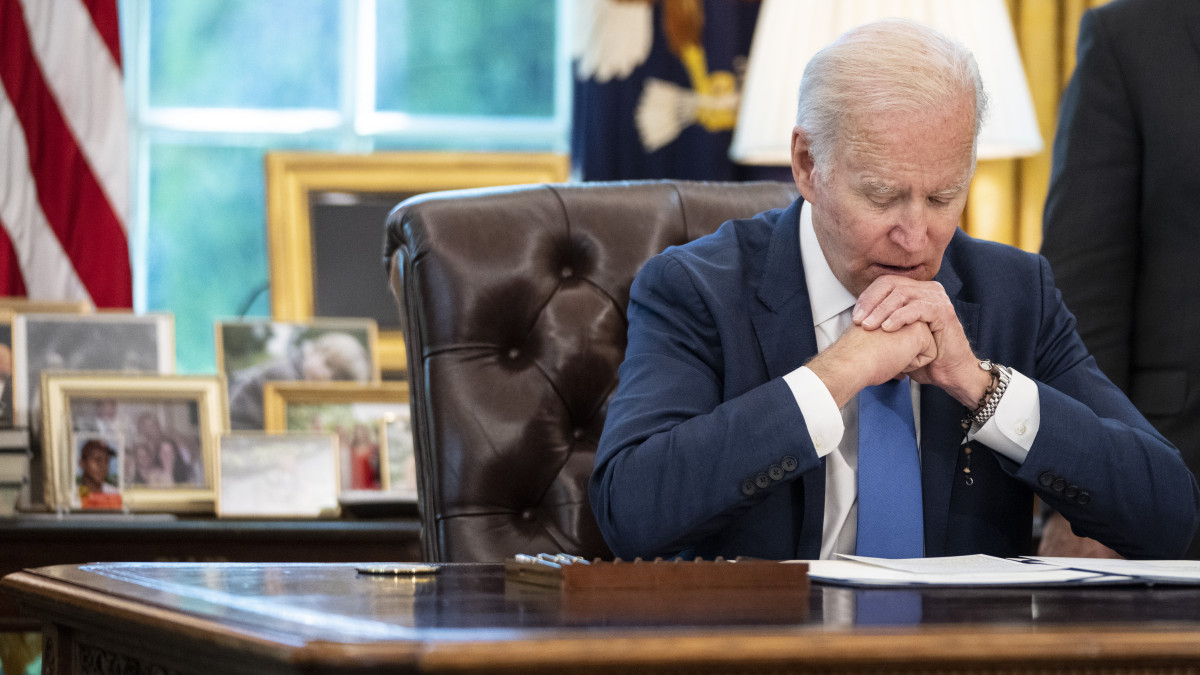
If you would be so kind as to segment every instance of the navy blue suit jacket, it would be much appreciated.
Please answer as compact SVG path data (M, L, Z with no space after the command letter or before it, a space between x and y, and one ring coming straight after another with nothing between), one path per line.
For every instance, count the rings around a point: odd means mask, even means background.
M824 506L824 465L815 452L803 416L782 376L806 363L818 351L799 248L799 199L791 207L724 224L715 234L666 251L645 264L631 288L627 351L598 450L590 488L591 505L607 542L617 556L751 556L774 559L819 557ZM1131 557L1177 557L1197 527L1200 491L1176 449L1148 424L1120 391L1101 374L1079 338L1043 258L1005 245L975 240L959 230L949 244L938 275L977 354L1016 369L1038 382L1042 425L1024 463L1019 465L977 444L969 457L973 485L963 479L968 455L961 445L964 407L936 386L921 387L921 444L926 556L986 553L1008 557L1030 553L1034 493L1065 515L1077 530Z

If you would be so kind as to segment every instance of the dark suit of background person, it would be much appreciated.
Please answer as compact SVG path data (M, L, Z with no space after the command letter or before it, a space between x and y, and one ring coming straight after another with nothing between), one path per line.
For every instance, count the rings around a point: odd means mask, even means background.
M878 334L866 324L851 327L819 356L801 242L803 202L724 225L715 233L651 258L633 282L628 309L628 345L597 452L589 496L602 533L616 556L818 558L822 553L826 469L807 421L785 375L814 373L832 396L833 411L850 404L863 386L885 382L901 371L944 385L920 385L919 431L924 556L982 553L1008 557L1030 552L1034 493L1064 514L1077 528L1131 557L1173 557L1182 552L1196 527L1200 490L1178 453L1094 365L1042 257L999 244L975 240L956 228L973 164L974 91L942 89L943 65L924 71L934 36L913 23L888 21L854 30L827 52L856 59L871 96L859 96L855 83L816 76L811 82L833 82L818 95L801 94L802 106L827 95L850 126L831 155L823 155L802 118L793 133L793 173L801 192L824 200L812 206L816 253L860 306L879 290L920 317ZM976 359L985 357L1015 369L1023 392L999 404L1022 412L1021 399L1039 406L1004 423L1005 433L1026 434L1024 414L1041 413L1021 464L979 445L966 451L960 421L984 392ZM919 107L876 114L873 108L843 108L860 100L895 101L901 90L929 83ZM898 52L878 45L900 39L909 69L892 68ZM890 195L879 210L876 195Z
M1077 317L1079 333L1103 372L1122 390L1157 429L1177 446L1192 471L1200 470L1200 3L1193 0L1119 0L1085 13L1080 26L1077 67L1062 101L1053 153L1053 169L1045 213L1042 252L1050 261L1066 304ZM1200 558L1200 540L1192 542L1187 557Z

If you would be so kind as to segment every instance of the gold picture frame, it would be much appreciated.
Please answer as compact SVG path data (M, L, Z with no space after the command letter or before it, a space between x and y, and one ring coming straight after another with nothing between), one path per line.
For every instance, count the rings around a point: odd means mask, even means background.
M314 317L316 276L313 243L312 195L320 191L398 195L397 202L408 196L442 190L503 185L562 182L569 178L569 157L552 153L390 152L361 155L309 152L272 152L265 156L268 243L272 318L282 321L305 320ZM407 359L401 330L380 330L379 358L383 371L402 374L407 371ZM382 250L384 222L380 222L374 245ZM387 282L380 266L380 285Z
M82 373L48 371L42 374L43 449L46 463L44 496L48 509L60 511L81 508L76 498L77 437L109 439L112 454L120 458L139 445L155 446L154 453L170 448L173 473L164 475L165 482L153 482L136 476L136 457L130 454L127 461L119 461L115 470L122 479L113 482L120 487L120 510L135 512L213 513L215 506L217 471L217 446L220 435L228 430L228 414L224 378L219 375L133 375L100 372ZM180 462L187 469L180 478ZM153 418L158 426L145 424Z
M54 301L32 300L22 296L0 296L0 311L14 314L21 313L53 313L86 314L96 311L92 304L87 300L73 301Z
M339 447L343 497L392 494L388 482L389 471L385 440L379 436L383 433L380 421L389 415L409 411L409 388L407 382L388 381L366 386L347 382L269 382L264 387L265 427L268 432L333 431L340 436ZM360 480L354 445L359 433L365 434L364 441L372 446L370 453L374 461L374 478L379 482L375 486L367 480ZM289 411L301 407L318 409L310 412L312 420L323 420L317 428L290 424ZM347 420L353 422L353 426L341 423ZM415 494L410 501L415 502Z

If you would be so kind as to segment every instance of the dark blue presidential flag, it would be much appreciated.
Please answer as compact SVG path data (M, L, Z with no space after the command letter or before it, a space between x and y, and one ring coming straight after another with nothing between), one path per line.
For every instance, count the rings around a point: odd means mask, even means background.
M572 162L576 177L586 180L655 179L739 180L745 177L745 170L729 161L728 151L736 118L743 74L760 3L744 0L583 0L576 3L573 40L575 80L572 137Z

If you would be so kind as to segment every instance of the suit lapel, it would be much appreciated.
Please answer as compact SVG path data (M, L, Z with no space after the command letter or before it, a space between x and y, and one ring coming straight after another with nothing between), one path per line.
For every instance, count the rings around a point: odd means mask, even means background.
M801 366L816 353L817 348L811 308L800 255L798 223L802 200L798 199L775 221L769 246L766 250L763 271L757 295L762 304L752 319L769 380L783 376ZM824 470L807 472L802 479L802 490L793 490L793 513L797 514L800 526L796 539L796 557L813 558L819 557L822 533L825 495L825 474Z
M812 313L800 257L798 222L802 200L798 199L775 221L769 245L765 252L765 260L757 295L762 304L752 319L769 378L781 377L802 365L816 353L816 340L812 322Z
M958 461L961 451L962 430L959 423L965 412L962 405L942 389L932 386L921 386L921 460L926 556L945 555L950 501ZM942 284L954 306L967 338L972 345L977 344L980 305L961 300L957 297L961 289L961 279L946 259L935 279Z

